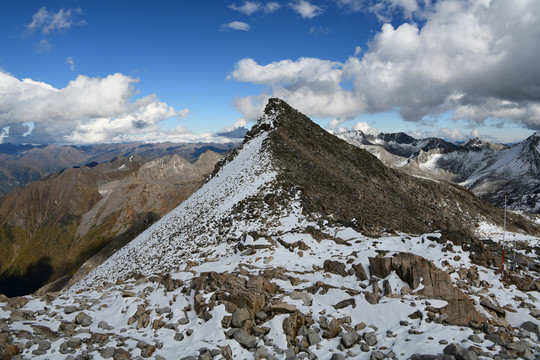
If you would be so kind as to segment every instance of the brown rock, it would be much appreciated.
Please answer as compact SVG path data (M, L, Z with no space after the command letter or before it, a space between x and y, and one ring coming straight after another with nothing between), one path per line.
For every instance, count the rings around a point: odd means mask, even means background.
M340 324L341 325L339 320L335 318L331 318L333 319L328 323L326 328L323 333L322 337L326 339L330 339L334 338L339 335L339 334L341 330Z
M368 278L362 264L355 264L357 265L352 265L353 270L354 269L356 276L359 281L363 281L368 280Z
M25 297L21 297L23 296L19 297L12 298L8 301L7 305L15 309L19 309L23 307L29 300Z
M325 260L323 266L324 271L338 275L340 275L344 277L348 275L347 271L345 269L345 264L342 263L338 261L330 260Z
M392 258L387 258L380 255L374 258L369 258L370 268L370 276L376 276L382 279L388 276L392 270L391 261L392 263Z
M140 328L145 328L149 325L150 321L150 318L148 314L146 313L145 313L139 317L137 323L137 327L136 325L137 330L142 329Z
M4 349L3 353L0 352L0 355L2 355L2 360L9 360L13 357L19 354L19 348L15 345L7 345Z
M297 310L295 305L293 305L285 303L277 303L271 305L265 309L265 312L284 313L293 313Z

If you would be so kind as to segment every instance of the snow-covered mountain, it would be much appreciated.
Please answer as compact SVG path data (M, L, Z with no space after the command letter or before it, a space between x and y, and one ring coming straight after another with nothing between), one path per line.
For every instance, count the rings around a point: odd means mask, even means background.
M32 358L62 358L67 355L98 358L215 359L340 359L427 358L420 355L446 354L458 358L494 357L499 354L532 358L540 349L538 252L525 252L539 247L539 225L515 215L509 216L508 225L520 242L516 257L520 264L531 263L522 274L512 273L503 283L497 273L501 265L498 243L478 241L481 236L498 240L503 212L487 204L464 189L444 182L418 178L390 169L367 152L334 137L279 99L270 99L262 118L247 135L242 146L218 163L212 176L196 193L62 294L0 300L0 326L0 332L7 334L4 348Z
M460 147L442 140L433 138L418 140L401 133L395 134L381 134L376 138L371 135L365 135L359 131L346 131L336 135L348 142L371 152L387 165L413 174L431 178L449 180L465 187L495 206L504 207L504 199L506 194L508 208L536 213L540 213L540 158L539 145L540 133L535 133L522 142L509 147L503 144L495 144L477 139L472 139Z

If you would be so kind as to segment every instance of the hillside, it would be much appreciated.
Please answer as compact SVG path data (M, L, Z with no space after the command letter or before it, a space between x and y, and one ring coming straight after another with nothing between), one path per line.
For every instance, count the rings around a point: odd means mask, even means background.
M177 155L170 155L150 161L136 155L114 159L108 163L69 169L16 190L0 200L0 293L13 294L25 294L36 290L47 282L73 273L88 259L113 239L133 226L138 216L153 218L163 216L194 192L213 169L212 161L217 162L219 155L209 151L200 156L205 166L195 166ZM31 275L38 268L39 276Z
M432 359L444 353L447 359L518 357L533 359L540 349L539 225L515 215L508 221L516 240L516 262L522 265L522 273L511 272L501 281L500 228L503 213L462 188L443 182L420 179L386 167L372 155L333 136L279 99L270 99L263 116L248 133L241 147L220 161L211 177L191 197L62 293L6 299L0 309L4 319L2 330L10 338L5 348L40 359L67 355L98 358L215 359L366 359Z

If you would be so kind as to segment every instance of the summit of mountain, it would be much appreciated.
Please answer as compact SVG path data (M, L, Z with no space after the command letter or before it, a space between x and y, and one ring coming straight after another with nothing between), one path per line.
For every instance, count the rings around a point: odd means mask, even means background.
M270 99L263 115L246 136L242 145L218 163L212 174L193 195L116 252L103 249L64 291L9 299L0 297L0 312L6 319L0 327L8 346L15 346L23 357L34 355L50 358L60 353L83 357L108 358L281 359L303 358L327 360L350 358L360 359L497 358L501 356L529 358L540 351L540 316L536 294L540 289L539 240L538 225L524 218L510 214L506 231L501 227L504 214L461 187L441 181L418 178L387 167L369 153L336 138L279 99ZM517 251L505 257L521 269L501 275L501 241L513 234Z
M215 251L205 251L205 246L214 245L227 252L229 239L237 239L250 230L262 235L291 231L291 226L299 229L307 222L337 226L346 226L367 235L380 236L386 233L406 232L416 234L435 231L473 235L471 230L484 220L494 224L503 224L503 212L481 200L465 189L450 183L414 177L387 167L371 154L332 135L280 99L270 99L261 118L246 135L243 144L218 163L210 179L194 194L142 235L122 249L82 281L80 285L112 281L122 274L126 275L138 271L145 273L163 273L202 256L209 257L216 256ZM516 215L510 215L507 227L515 230L538 231L537 227ZM302 220L284 221L287 215L301 216Z

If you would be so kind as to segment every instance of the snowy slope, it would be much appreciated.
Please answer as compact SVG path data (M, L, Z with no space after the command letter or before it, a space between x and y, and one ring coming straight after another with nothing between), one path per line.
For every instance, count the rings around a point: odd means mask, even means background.
M355 224L341 225L332 220L337 209L309 212L305 206L311 188L291 187L296 190L282 195L286 169L282 169L267 150L281 114L277 111L266 113L248 135L242 147L223 161L219 170L189 199L64 293L0 300L0 339L17 348L23 358L48 359L75 357L99 359L106 358L205 359L307 359L338 360L346 357L356 359L408 359L418 355L454 354L453 358L488 359L500 356L533 359L540 350L540 291L539 270L540 238L520 233L505 234L514 238L519 259L530 266L502 281L500 275L500 228L486 220L479 223L476 234L496 241L488 247L458 229L415 235L381 230L379 238L361 234ZM306 151L292 141L280 145ZM402 176L408 182L427 183L408 176ZM380 166L368 156L365 160L369 166ZM428 181L427 189L442 189ZM342 144L338 141L333 149L338 154ZM396 176L393 171L383 171L386 177ZM295 131L283 132L287 136L297 135Z

